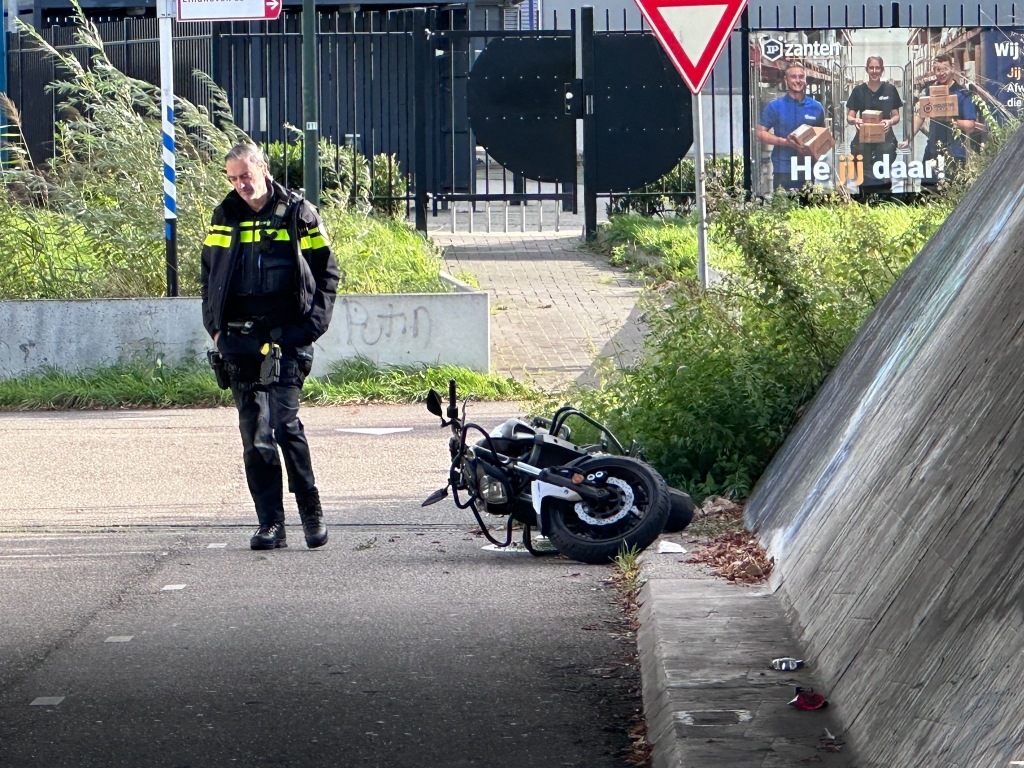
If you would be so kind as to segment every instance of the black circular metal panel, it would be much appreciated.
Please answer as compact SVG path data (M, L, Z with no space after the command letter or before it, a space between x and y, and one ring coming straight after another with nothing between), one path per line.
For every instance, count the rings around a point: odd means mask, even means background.
M595 76L594 112L597 130L596 163L598 192L621 192L655 182L674 168L690 148L693 137L690 92L653 35L606 33L594 35Z
M576 160L576 135L574 118L565 114L564 87L573 80L572 41L567 37L552 38L498 38L490 41L475 62L469 75L467 91L467 105L470 124L477 141L501 165L527 178L547 182L567 182L575 180Z

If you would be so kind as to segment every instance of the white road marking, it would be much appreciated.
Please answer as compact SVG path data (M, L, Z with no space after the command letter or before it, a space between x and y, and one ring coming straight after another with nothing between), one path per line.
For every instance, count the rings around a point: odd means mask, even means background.
M65 696L56 696L54 697L38 697L31 702L29 706L57 706L64 700Z
M207 545L207 548L215 549L216 548L226 548L228 544L224 543L212 543Z
M0 555L0 560L33 559L90 558L105 557L120 557L126 555L143 555L152 554L152 552L144 551L125 551L123 552L93 553L42 553L38 554Z
M161 591L182 590L186 588L187 584L171 584L163 587Z
M394 427L388 428L337 428L336 431L340 432L380 436L397 433L412 431L414 428Z
M127 636L112 636L105 639L104 643L126 643L132 640L134 636L129 635Z

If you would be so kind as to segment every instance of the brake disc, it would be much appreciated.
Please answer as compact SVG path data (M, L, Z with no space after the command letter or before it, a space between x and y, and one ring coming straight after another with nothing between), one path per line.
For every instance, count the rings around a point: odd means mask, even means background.
M632 489L626 481L619 478L609 477L607 483L615 486L622 490L623 497L620 509L610 517L598 518L589 515L587 506L582 502L575 504L575 511L580 520L590 525L599 526L609 525L617 522L634 509L634 494Z

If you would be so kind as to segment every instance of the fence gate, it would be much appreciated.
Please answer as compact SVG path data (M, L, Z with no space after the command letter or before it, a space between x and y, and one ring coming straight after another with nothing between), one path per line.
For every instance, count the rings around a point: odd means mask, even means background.
M491 202L515 205L538 204L538 228L544 227L544 201L552 201L556 229L560 210L578 211L577 119L584 120L582 150L588 229L596 218L596 194L628 191L654 182L676 167L693 142L690 93L653 36L644 31L594 32L592 9L584 9L581 33L582 72L577 78L577 35L575 11L571 13L568 29L549 29L492 30L486 22L483 29L430 29L434 55L448 66L438 74L453 84L451 88L434 88L437 96L460 95L465 81L464 115L458 103L440 103L435 107L444 116L432 187L420 197L430 196L435 216L440 208L449 208L456 227L456 204L469 203L469 226L472 231L474 210L482 203L489 228ZM519 212L520 226L525 227L525 213Z

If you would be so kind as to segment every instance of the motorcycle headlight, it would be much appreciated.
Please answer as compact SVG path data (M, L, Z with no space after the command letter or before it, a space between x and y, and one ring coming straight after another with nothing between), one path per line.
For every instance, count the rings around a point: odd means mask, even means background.
M492 477L482 472L478 479L478 492L481 497L486 503L500 505L508 502L508 494L505 485L501 480Z

